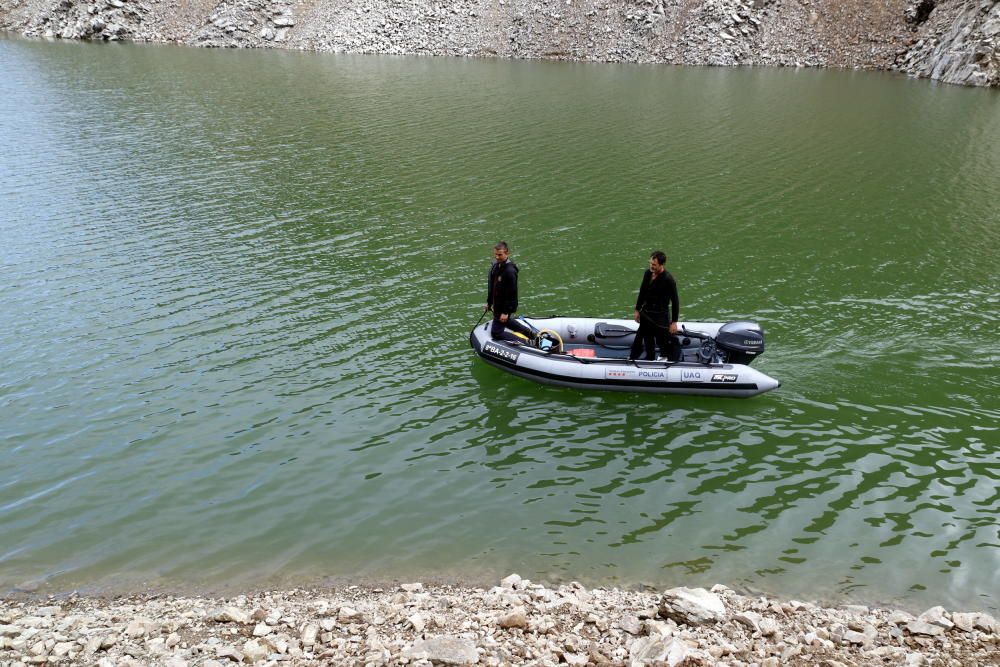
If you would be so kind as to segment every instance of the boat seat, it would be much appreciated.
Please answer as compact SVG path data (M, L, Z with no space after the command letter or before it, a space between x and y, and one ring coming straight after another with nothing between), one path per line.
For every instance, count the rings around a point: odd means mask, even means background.
M595 330L593 341L600 346L612 349L627 349L631 347L635 337L636 330L625 326L603 322L598 322L595 326Z

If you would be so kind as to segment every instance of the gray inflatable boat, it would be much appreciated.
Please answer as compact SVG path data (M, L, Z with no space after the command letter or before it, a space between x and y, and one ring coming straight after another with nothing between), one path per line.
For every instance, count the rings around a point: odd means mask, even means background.
M653 361L627 359L638 325L629 320L576 317L519 317L518 321L533 332L531 336L514 336L517 340L494 340L490 334L490 322L478 325L470 332L470 343L475 352L486 362L516 375L547 384L589 389L747 398L778 388L780 382L751 367L750 363L764 352L764 332L757 323L745 321L722 323L695 322L679 323L678 341L680 358L673 361L661 358Z

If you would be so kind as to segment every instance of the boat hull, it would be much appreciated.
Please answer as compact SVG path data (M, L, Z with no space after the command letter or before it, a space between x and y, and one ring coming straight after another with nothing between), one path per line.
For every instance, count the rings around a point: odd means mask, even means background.
M598 324L635 328L635 323L624 320L555 317L551 318L523 318L537 329L556 331L566 344L566 348L597 347L599 356L589 358L544 352L526 344L491 339L489 323L479 325L470 332L470 344L480 358L490 364L515 375L546 384L580 389L746 398L770 391L780 386L780 382L745 364L715 363L708 364L687 360L673 362L665 361L627 360L627 349L620 344L606 350L593 343ZM722 325L718 323L687 323L688 329L714 335Z

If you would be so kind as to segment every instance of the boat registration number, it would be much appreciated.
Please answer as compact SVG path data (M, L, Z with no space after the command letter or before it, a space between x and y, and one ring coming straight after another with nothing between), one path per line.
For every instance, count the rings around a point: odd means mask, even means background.
M511 364L516 364L516 363L521 353L500 346L492 342L488 342L483 345L483 353Z

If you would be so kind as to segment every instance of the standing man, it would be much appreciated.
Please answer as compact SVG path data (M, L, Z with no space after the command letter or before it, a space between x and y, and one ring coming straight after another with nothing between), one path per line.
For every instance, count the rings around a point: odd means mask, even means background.
M530 340L531 334L512 318L518 307L518 295L517 278L519 269L515 263L509 259L509 249L506 241L499 241L494 247L494 261L489 272L488 289L488 298L484 310L493 312L491 335L494 339L517 341L523 340L506 330L509 329L527 334Z
M665 268L666 254L659 250L652 253L649 259L649 268L644 274L635 307L634 320L640 324L629 354L629 360L638 359L645 345L647 360L656 360L656 345L660 347L661 354L671 361L678 361L680 351L676 339L671 335L677 332L677 324L679 313L679 301L676 283L673 277Z

